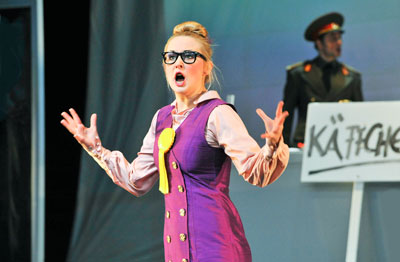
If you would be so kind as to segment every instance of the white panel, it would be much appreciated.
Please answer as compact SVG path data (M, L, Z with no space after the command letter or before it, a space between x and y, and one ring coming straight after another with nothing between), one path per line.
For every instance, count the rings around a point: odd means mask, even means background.
M362 181L366 182L379 181L400 181L400 116L400 100L390 102L363 102L341 103L310 103L308 109L305 143L301 178L302 182L341 182Z

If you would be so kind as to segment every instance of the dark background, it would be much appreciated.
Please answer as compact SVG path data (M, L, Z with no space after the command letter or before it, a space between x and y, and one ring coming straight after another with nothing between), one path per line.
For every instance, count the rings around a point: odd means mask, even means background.
M46 136L46 214L45 255L46 261L64 261L67 254L73 221L78 181L81 148L79 144L74 142L73 138L60 123L61 119L60 113L74 107L82 116L84 112L84 104L86 95L87 79L88 40L89 18L89 1L82 1L74 5L63 2L44 0L45 56L45 70Z

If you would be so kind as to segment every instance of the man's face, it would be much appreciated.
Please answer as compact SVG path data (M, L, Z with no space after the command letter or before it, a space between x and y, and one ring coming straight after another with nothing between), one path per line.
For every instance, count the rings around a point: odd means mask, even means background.
M324 35L322 39L320 40L321 39L316 40L317 47L321 56L325 59L328 60L334 60L340 56L341 55L342 37L342 33L337 31L335 32L330 32Z

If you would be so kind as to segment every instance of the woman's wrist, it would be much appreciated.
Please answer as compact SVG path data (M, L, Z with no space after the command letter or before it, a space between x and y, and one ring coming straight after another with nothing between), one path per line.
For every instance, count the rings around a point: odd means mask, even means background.
M103 148L101 144L100 138L97 136L96 136L93 142L88 145L84 144L85 143L80 143L85 150L86 151L87 151L89 155L96 158L100 158L102 154Z
M266 142L264 154L265 159L269 160L269 161L273 159L273 155L274 156L279 145L280 140L279 138L277 142L273 142L270 138L266 138Z
M274 139L268 139L267 137L266 141L266 144L268 147L272 152L276 151L277 148L281 139L281 137L278 137L280 138L276 141L272 140Z

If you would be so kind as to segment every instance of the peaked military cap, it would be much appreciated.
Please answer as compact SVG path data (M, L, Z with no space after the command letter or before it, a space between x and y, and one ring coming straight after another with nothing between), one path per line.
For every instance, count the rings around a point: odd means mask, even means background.
M321 16L317 18L309 24L309 25L305 31L304 36L307 41L311 41L313 42L318 39L321 35L334 31L338 31L342 33L344 32L341 28L344 22L344 17L340 13L334 12L332 12Z

